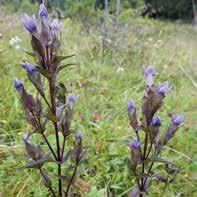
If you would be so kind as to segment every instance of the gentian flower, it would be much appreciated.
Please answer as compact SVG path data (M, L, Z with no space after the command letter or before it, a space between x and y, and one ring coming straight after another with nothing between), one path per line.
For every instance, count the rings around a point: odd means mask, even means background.
M135 109L134 103L130 100L128 100L127 103L127 108L129 113L131 114L135 113L136 107Z
M154 116L151 122L151 126L155 127L160 126L161 126L161 122L159 117L158 116Z
M146 82L146 83L150 88L153 84L153 77L155 73L155 70L153 66L148 66L148 67L144 69L144 75Z
M35 67L33 65L26 61L23 61L21 65L22 65L22 66L28 74L32 76L33 75L37 72Z
M58 32L59 34L60 28L60 23L58 19L53 19L53 20L50 25L52 34L53 36L57 36Z
M151 123L150 134L150 138L152 142L155 140L159 132L159 127L161 126L161 122L159 117L155 115L152 119Z
M48 47L52 42L52 37L51 33L52 34L49 26L48 19L48 13L46 8L44 4L41 4L39 10L39 15L41 22L41 38L40 38L43 45Z
M178 129L180 125L183 121L183 118L179 115L172 115L171 120L171 124L170 124L168 129L163 138L159 141L157 147L158 145L158 151L160 151L162 147L163 146L167 144L168 142L174 135Z
M77 98L76 97L75 95L71 94L70 94L68 98L68 105L70 109L72 109L74 105L74 103L75 103Z
M75 139L81 141L82 139L82 135L81 131L78 131L75 135Z
M135 170L138 164L141 160L141 147L140 142L136 139L134 139L131 144L128 145L128 146L131 151L131 167L134 171Z
M19 79L15 78L14 81L14 86L16 90L20 93L22 92L20 91L22 91L24 87L22 83Z
M140 142L136 139L134 139L131 145L132 150L135 150L140 148Z
M165 82L158 86L158 91L161 95L162 93L162 96L166 97L168 92L170 88L168 81Z
M65 107L65 105L61 105L57 107L56 108L56 115L58 119L60 118L62 114Z
M144 90L143 94L143 98L147 98L146 99L148 98L148 94L146 90Z
M39 16L42 23L43 21L44 25L45 23L48 19L48 13L46 8L44 4L41 4L39 10Z
M127 108L130 121L130 123L131 127L135 130L133 131L138 131L139 128L138 123L137 117L136 114L136 109L133 102L130 100L128 100L127 103Z
M172 124L176 127L180 125L183 121L183 117L179 115L174 115L176 114L172 115L171 120L172 120Z
M25 14L22 21L24 26L27 31L31 34L37 33L37 29L36 20L34 14L32 17L26 14Z

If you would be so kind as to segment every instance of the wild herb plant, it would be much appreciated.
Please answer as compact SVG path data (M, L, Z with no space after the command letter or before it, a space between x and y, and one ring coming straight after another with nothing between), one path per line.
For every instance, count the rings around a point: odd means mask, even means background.
M69 66L71 64L62 64L62 61L73 56L62 56L58 55L58 49L60 46L59 37L60 27L60 23L57 19L53 19L51 23L49 23L48 14L45 5L41 3L39 11L39 17L41 25L40 31L37 25L35 16L29 16L25 13L23 20L23 24L25 28L29 33L31 37L31 45L34 52L27 52L27 54L35 58L35 66L27 61L23 61L22 66L26 73L29 80L33 85L38 93L36 98L25 90L27 89L20 80L16 78L14 82L14 86L20 96L24 110L27 122L30 124L30 131L23 138L28 158L28 162L25 167L30 168L34 168L38 170L43 178L44 185L46 186L53 196L66 196L70 195L70 189L79 173L81 163L86 159L87 149L83 148L82 141L82 136L80 132L76 132L74 143L70 142L72 139L73 130L71 126L73 114L73 108L77 97L68 92L66 87L63 83L57 82L57 77L60 71ZM54 173L52 179L44 167L47 162L54 162L57 167L57 173ZM32 135L37 135L37 139L44 141L48 148L48 152L42 148L39 142L38 144L30 142ZM55 145L48 139L48 134L54 135ZM66 169L61 168L67 161ZM52 180L56 179L58 184L54 184ZM54 188L54 185L58 185L58 189ZM47 85L44 86L44 81Z
M160 157L161 151L165 145L169 142L181 125L184 119L179 115L175 115L175 114L171 116L171 121L164 135L160 134L161 121L157 114L159 109L162 107L163 101L167 94L170 88L168 82L165 82L160 85L156 85L153 83L153 79L155 72L154 67L150 66L144 69L144 75L146 83L146 87L144 91L141 108L141 124L137 118L136 108L133 102L130 99L127 103L127 106L130 124L135 133L136 137L132 142L127 144L130 153L130 157L128 161L129 170L136 179L137 185L129 194L130 197L136 197L145 195L148 191L152 179L155 178L160 181L166 184L171 183L174 179L179 170L172 168L172 163ZM165 177L158 173L153 171L153 166L158 162L165 164L165 168L168 175Z

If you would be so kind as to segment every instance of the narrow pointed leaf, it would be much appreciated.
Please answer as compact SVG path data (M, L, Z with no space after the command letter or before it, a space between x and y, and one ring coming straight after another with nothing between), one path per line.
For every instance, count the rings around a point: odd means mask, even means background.
M25 53L32 57L35 57L35 54L32 52L31 52L24 50Z
M166 160L158 156L155 156L151 158L147 161L154 162L156 162L168 164L172 164L172 162Z
M56 73L58 73L65 68L69 67L70 66L77 65L73 63L67 63L69 64L62 65L58 67Z

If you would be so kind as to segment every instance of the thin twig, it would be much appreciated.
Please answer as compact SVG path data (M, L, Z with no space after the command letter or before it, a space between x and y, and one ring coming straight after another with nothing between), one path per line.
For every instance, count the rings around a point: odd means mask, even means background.
M197 87L197 83L195 81L184 69L180 64L179 67L184 74L189 78L195 88Z
M55 116L56 114L56 110L55 93L55 79L53 78L49 78L49 87L50 97L52 109L52 112ZM55 134L56 139L57 153L57 161L60 162L61 160L60 149L60 145L58 131L58 127L57 122L53 122ZM46 51L47 61L46 60L48 70L52 75L53 71L52 65L49 64L50 60L50 53L48 47L46 47ZM58 191L59 197L62 197L62 183L61 179L58 179ZM58 175L61 176L61 163L58 163Z
M66 137L64 137L63 142L62 150L61 155L61 161L63 159L65 146L66 142Z
M142 163L143 161L142 166L142 176L144 174L145 170L145 161L147 148L148 140L148 134L149 134L148 130L146 130L145 141L143 154ZM141 189L143 189L143 184L144 178L141 178Z
M153 142L152 141L148 151L147 156L146 155L145 160L148 158L152 149Z
M56 155L48 140L44 133L44 131L40 131L43 132L41 134L48 146L55 159L57 159ZM38 127L42 128L41 122L40 122L39 118L36 118L36 116L32 110L31 112L32 114L35 119L36 123Z
M41 168L39 170L42 176L46 182L47 184L47 179L44 173ZM51 185L49 188L49 190L52 194L53 197L56 197L56 195Z

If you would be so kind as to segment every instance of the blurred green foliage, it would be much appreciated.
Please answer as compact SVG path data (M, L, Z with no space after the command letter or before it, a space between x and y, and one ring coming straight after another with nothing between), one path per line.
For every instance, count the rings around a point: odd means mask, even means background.
M157 13L161 16L165 18L177 19L180 18L189 18L189 19L193 18L193 11L192 4L192 0L145 0L146 5L148 5L152 7L156 12Z
M174 19L192 19L193 15L192 0L134 0L121 0L121 4L122 12L127 12L127 10L140 8L139 12L142 13L143 8L147 11L146 15L151 16L153 12L156 17L160 17ZM56 9L60 9L65 17L79 18L83 20L95 21L95 17L98 16L99 10L104 9L104 0L48 0L48 8L52 10ZM36 6L42 2L42 0L1 0L0 5L4 5L8 7L12 11L18 11L22 10L23 11L30 12L34 11ZM109 0L109 9L111 15L115 13L117 1L115 0Z

